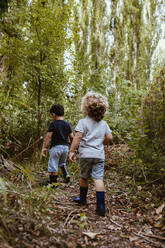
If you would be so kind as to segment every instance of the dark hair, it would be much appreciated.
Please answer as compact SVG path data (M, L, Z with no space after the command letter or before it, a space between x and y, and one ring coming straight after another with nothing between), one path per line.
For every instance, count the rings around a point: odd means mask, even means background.
M52 106L50 110L50 113L54 113L58 116L64 116L64 107L63 106L59 104L56 104Z

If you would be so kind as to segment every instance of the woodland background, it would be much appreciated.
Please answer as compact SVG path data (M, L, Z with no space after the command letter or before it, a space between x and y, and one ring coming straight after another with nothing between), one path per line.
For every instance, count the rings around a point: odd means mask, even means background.
M10 191L10 183L11 177L24 181L28 180L28 186L34 183L33 175L40 167L46 171L46 161L41 161L40 152L44 136L51 119L49 108L56 103L64 104L65 109L65 119L70 122L73 128L82 116L80 109L81 98L88 91L98 91L107 97L109 104L109 109L105 118L113 132L114 139L111 147L125 145L131 150L130 155L120 161L123 167L123 174L131 176L135 182L147 183L156 182L158 186L164 187L165 167L165 45L165 24L164 20L165 10L165 3L161 0L63 0L18 0L4 1L0 0L1 11L0 20L0 138L1 167L7 161L16 163L19 171L12 172L9 176L2 172L0 183L4 204L9 211L7 203L10 199L10 194L18 196L23 199L21 194ZM5 214L2 207L1 214L3 225L7 227L7 220L3 218ZM163 202L163 188L160 189L161 194L158 205ZM117 151L121 156L122 150ZM18 184L15 189L17 192Z

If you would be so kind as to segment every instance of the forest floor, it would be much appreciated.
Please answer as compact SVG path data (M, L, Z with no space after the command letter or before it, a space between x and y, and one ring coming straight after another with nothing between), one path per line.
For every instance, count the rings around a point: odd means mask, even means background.
M163 220L163 215L165 208L165 203L163 203L163 185L158 184L137 183L133 177L123 173L123 161L128 157L130 152L127 146L122 145L109 146L106 150L106 154L105 175L104 180L106 188L106 217L96 216L95 211L96 203L94 186L92 181L89 182L88 204L87 207L81 207L72 201L72 197L79 194L79 169L77 164L70 164L69 170L71 175L71 182L68 184L63 183L63 178L59 174L59 188L53 189L45 185L48 178L46 170L46 162L43 168L39 163L25 169L21 167L21 172L18 176L18 170L10 172L6 180L3 173L3 181L0 183L3 189L1 197L4 206L0 208L0 248L38 248L42 247L47 248L63 247L74 248L89 247L104 248L108 247L117 248L140 248L165 247L165 226ZM5 180L5 186L2 184Z

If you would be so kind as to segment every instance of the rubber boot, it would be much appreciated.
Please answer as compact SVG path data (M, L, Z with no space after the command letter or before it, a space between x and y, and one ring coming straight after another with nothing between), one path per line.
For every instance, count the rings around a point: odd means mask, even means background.
M105 216L105 195L104 191L96 191L96 213L100 216Z
M68 172L65 166L63 165L61 168L63 174L64 180L65 183L69 183L70 181L70 177Z
M73 197L73 201L79 204L80 205L86 205L87 203L86 196L87 198L88 187L80 187L80 197L75 197L77 196Z
M50 182L51 185L52 183L52 188L57 188L58 186L53 185L53 183L57 184L57 177L59 176L55 175L51 175L49 176Z

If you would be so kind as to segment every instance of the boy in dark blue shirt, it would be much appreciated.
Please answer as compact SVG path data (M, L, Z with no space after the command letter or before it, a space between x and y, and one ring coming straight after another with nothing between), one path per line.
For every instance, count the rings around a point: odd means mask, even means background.
M53 122L51 122L44 140L41 154L44 156L46 155L48 145L50 144L49 157L48 167L48 171L50 174L50 184L57 183L58 169L58 167L61 167L65 180L65 182L69 182L69 174L66 167L66 163L68 152L68 147L69 145L68 138L69 136L70 140L71 143L73 139L73 135L71 127L69 123L64 120L64 109L62 105L58 104L51 106L50 113L51 113Z

